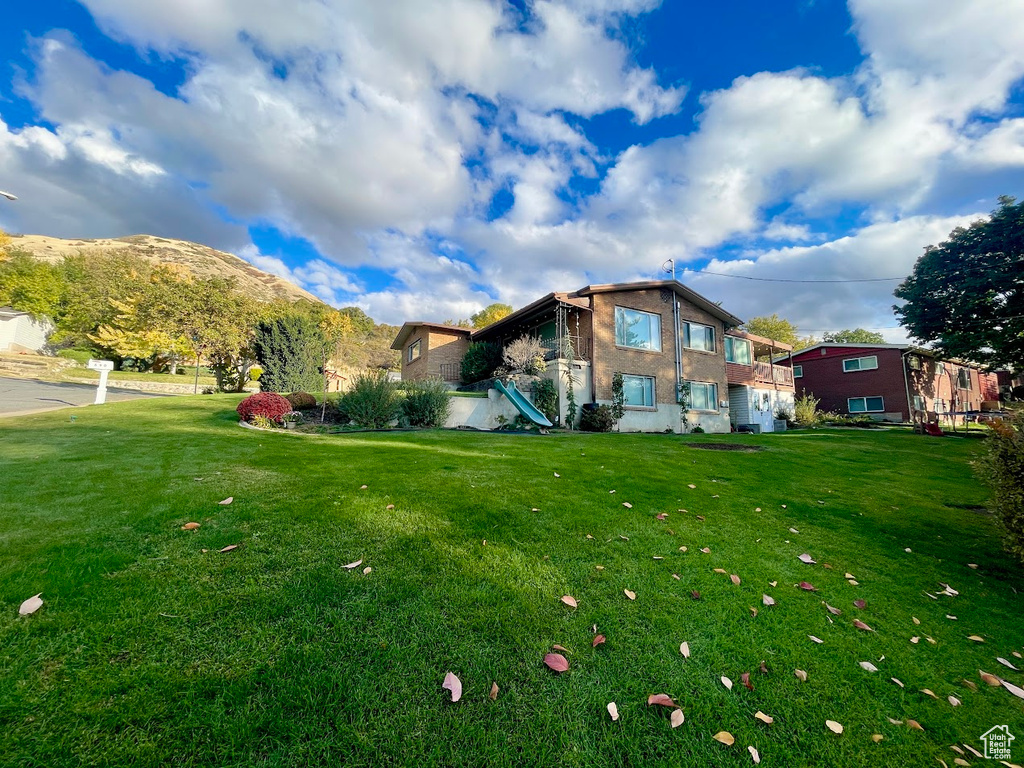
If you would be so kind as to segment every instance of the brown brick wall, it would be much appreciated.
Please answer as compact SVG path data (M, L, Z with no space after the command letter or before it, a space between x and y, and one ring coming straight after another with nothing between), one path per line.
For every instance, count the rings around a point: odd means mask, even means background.
M676 403L675 342L672 298L674 294L669 293L667 302L661 290L642 290L594 294L593 325L595 399L608 401L612 396L612 378L615 372L655 377L655 402L662 404ZM713 353L705 353L684 349L682 354L683 376L686 380L718 383L719 399L727 397L726 371L722 343L724 328L722 322L700 309L684 301L680 309L680 319L709 325L715 328L717 350ZM616 305L661 315L661 352L652 352L616 346L614 313Z
M464 335L454 334L427 328L419 328L410 336L401 352L402 358L402 380L412 380L440 376L442 363L460 363L468 346L468 340ZM418 340L421 341L421 356L412 362L407 362L408 348Z

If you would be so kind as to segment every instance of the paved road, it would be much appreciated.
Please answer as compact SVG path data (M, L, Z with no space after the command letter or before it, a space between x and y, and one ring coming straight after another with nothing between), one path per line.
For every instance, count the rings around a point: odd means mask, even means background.
M97 386L69 383L57 383L0 377L0 417L63 408L93 404ZM112 388L108 387L106 401L113 402L148 397L160 397L165 395Z

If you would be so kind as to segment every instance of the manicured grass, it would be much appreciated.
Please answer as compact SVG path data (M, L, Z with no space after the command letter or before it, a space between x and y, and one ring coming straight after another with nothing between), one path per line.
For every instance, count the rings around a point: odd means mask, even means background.
M192 385L195 381L195 369L191 368L188 375L163 373L124 371L112 371L108 373L108 381L112 384L121 381L145 381L158 383ZM85 379L98 380L99 372L91 369L75 367L63 370L61 374L64 379ZM201 372L199 379L200 388L207 386L216 386L216 379Z
M18 766L127 765L225 766L374 765L747 766L753 744L767 766L892 766L953 764L952 743L982 748L978 736L1000 723L1024 739L1024 702L979 680L979 668L1021 685L1023 676L996 663L1024 644L1024 577L1001 551L983 487L968 464L984 441L930 438L886 431L826 430L757 436L515 435L450 432L316 436L239 429L233 407L240 397L218 395L114 404L11 420L0 425L0 719L0 763ZM672 731L666 710L645 706L653 693L668 693L683 706L686 722ZM570 671L558 677L541 663L555 642L569 648ZM447 670L460 676L466 692L456 705L440 687ZM693 443L760 445L759 453L695 450ZM36 615L18 617L19 602L41 591L46 604ZM737 737L731 748L711 739L723 729ZM616 701L622 718L611 723L604 706ZM933 601L944 581L960 592ZM825 729L826 718L845 725L841 737ZM593 624L608 642L592 649ZM566 593L579 600L576 611L558 601ZM753 719L758 709L775 718L771 726ZM918 720L924 732L887 720ZM831 622L822 600L842 610ZM203 524L195 533L179 530L189 520ZM805 566L796 557L805 551L819 562ZM817 594L795 588L801 580L816 585ZM493 680L501 689L495 702L487 698ZM737 587L715 567L742 578ZM853 628L857 617L876 631ZM750 671L753 692L739 682Z

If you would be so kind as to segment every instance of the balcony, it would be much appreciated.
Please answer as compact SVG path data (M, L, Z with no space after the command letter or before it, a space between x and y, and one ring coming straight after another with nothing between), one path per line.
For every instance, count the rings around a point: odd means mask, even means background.
M792 387L794 386L793 372L791 368L759 361L753 362L754 374L754 381L757 383L762 383Z
M550 361L565 357L565 344L571 344L575 359L589 361L591 357L591 339L574 336L570 336L563 338L561 345L557 339L542 340L540 344L544 350L544 361Z

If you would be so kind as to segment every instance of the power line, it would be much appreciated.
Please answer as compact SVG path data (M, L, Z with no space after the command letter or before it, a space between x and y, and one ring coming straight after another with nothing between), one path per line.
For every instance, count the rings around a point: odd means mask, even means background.
M705 270L685 270L683 274L703 274L755 281L787 283L867 283L905 280L906 276L887 278L836 279L799 279L769 278L713 272Z

